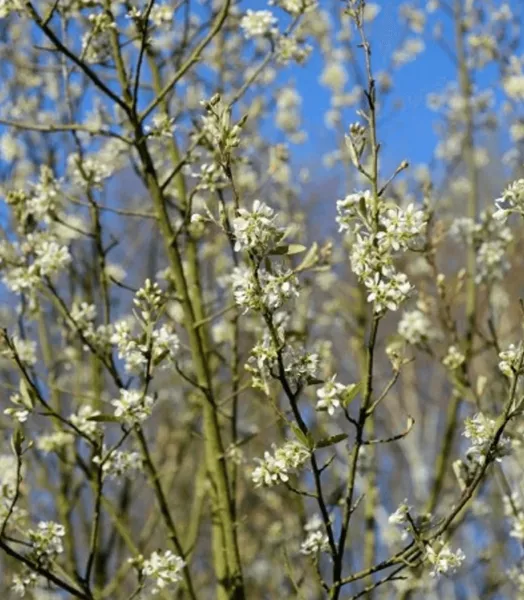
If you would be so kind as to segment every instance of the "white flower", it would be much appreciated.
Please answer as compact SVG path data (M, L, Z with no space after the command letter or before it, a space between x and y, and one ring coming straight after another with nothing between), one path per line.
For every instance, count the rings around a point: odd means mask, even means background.
M33 572L28 570L24 570L22 574L15 574L12 579L11 586L12 591L21 597L23 597L27 594L28 590L32 589L35 587L37 580L37 574ZM0 12L0 18L1 16L1 10Z
M234 298L237 305L245 309L246 313L249 309L260 310L262 306L260 295L257 287L255 278L251 270L244 266L240 266L233 269L231 276L231 280Z
M152 397L148 396L137 390L132 390L120 389L120 399L114 399L110 402L115 408L115 416L123 421L126 425L131 426L138 425L147 419L151 414L154 402Z
M407 500L405 500L403 504L399 505L396 511L389 516L388 521L391 524L396 525L400 525L404 524L407 520L407 514L411 508L407 504Z
M71 415L70 419L71 423L88 436L93 436L96 432L98 428L98 423L91 419L101 414L100 411L95 410L89 405L85 405L79 409L78 413Z
M35 342L31 340L25 339L20 338L18 335L14 335L11 341L14 347L14 351L22 363L32 366L36 364L37 360L36 351L37 346Z
M178 335L167 325L162 325L159 329L155 329L152 333L152 355L155 365L167 356L172 362L176 358L180 345L180 341Z
M153 6L150 12L150 19L153 24L158 27L162 27L167 28L172 24L174 15L174 7L168 4L158 4Z
M514 374L518 367L518 363L520 362L521 356L522 351L520 345L517 348L514 344L510 344L507 350L499 353L499 357L500 361L498 366L501 372L508 377L512 378Z
M369 293L367 297L367 302L373 302L374 306L374 310L377 314L388 309L394 311L398 309L399 305L406 300L413 288L409 282L406 275L402 273L395 273L390 270L383 269L381 274L376 272L373 278L366 279L364 283L368 289Z
M12 499L16 492L17 484L17 460L15 456L10 454L0 454L0 498Z
M493 419L487 417L482 413L477 413L474 417L466 419L464 424L465 428L463 436L471 440L472 445L467 452L467 456L475 458L478 462L482 463L485 459L489 448L497 432L497 422ZM505 436L501 436L495 449L492 449L498 460L511 452L511 441Z
M453 345L448 348L447 355L442 359L442 364L451 370L454 370L464 363L465 359L465 355L458 350L454 345Z
M269 3L271 5L277 5L286 11L293 15L297 15L303 12L308 12L314 9L318 4L317 0L270 0Z
M96 464L101 464L105 457L102 467L102 472L105 477L117 479L127 476L133 472L141 472L143 468L143 460L138 452L131 452L115 450L106 458L107 450L104 446L103 453L103 458L99 456L95 456L92 461Z
M153 585L151 592L154 596L164 590L170 589L181 581L182 577L182 572L185 562L180 556L176 555L168 549L164 554L154 551L149 558L142 561L141 570L143 576L148 579L152 580Z
M45 453L57 452L74 443L75 439L73 433L62 431L58 431L53 433L39 436L36 442L36 447L40 450Z
M38 525L36 530L29 530L28 534L32 547L31 552L38 561L47 564L63 552L63 544L62 539L65 534L65 529L63 525L53 522L45 522L41 521Z
M407 249L409 242L415 239L423 233L426 227L427 216L424 211L416 210L412 202L405 210L398 208L389 208L380 216L379 220L382 230L376 235L380 246L397 251L401 249Z
M372 196L370 190L366 190L362 192L357 192L346 196L343 200L339 200L336 202L337 216L336 220L339 225L339 232L350 231L354 220L365 211L371 210L372 202Z
M273 445L274 454L267 452L264 453L264 459L254 459L260 464L252 472L252 480L256 487L265 486L269 487L289 480L290 474L295 471L306 461L310 454L309 450L299 443L294 441L286 443L283 447L279 448Z
M96 317L97 311L95 305L84 302L79 303L75 302L71 307L70 316L80 330L85 330L90 328Z
M439 550L437 551L431 546L426 546L426 558L432 566L431 576L434 577L449 571L454 572L461 565L465 558L465 556L461 549L459 549L454 553L452 552L447 543L443 543Z
M393 62L396 66L401 66L415 59L417 55L421 53L425 49L425 45L423 39L416 37L418 38L412 38L406 39L398 49L394 51L392 56Z
M246 13L242 18L240 22L240 25L244 32L246 39L263 36L271 32L277 21L271 12L267 10L254 11L249 8Z
M234 219L232 225L235 238L235 252L244 249L250 250L260 255L267 254L268 251L274 248L282 236L280 231L274 224L276 218L272 209L264 203L259 200L254 200L251 213L247 209L240 208L238 212L238 216Z
M510 184L504 191L501 197L495 200L497 210L494 214L495 219L503 220L512 212L518 212L524 216L524 179L519 179Z
M333 375L322 387L317 390L317 395L318 399L316 406L316 410L326 410L331 417L341 405L344 393L346 391L347 387L336 381L336 375Z
M332 61L327 63L320 77L320 82L325 86L329 88L334 92L342 92L342 91L346 84L348 79L348 75L346 70L340 62Z
M510 536L520 541L524 541L524 513L519 513L513 520L512 524L512 528L510 532Z
M436 332L432 327L431 322L425 313L420 310L417 309L404 312L398 326L398 332L409 344L418 344L423 341L427 340L436 336Z
M318 529L317 531L312 531L308 534L306 538L302 543L300 548L300 552L305 555L316 554L319 552L326 552L329 548L329 541L327 535Z

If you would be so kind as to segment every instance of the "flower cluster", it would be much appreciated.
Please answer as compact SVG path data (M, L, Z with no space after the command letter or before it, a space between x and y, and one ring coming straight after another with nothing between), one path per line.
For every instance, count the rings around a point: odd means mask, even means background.
M20 233L28 233L34 229L37 223L50 223L61 204L61 180L56 179L52 171L49 167L44 165L40 167L40 178L36 183L32 184L29 193L22 190L12 190L7 193L6 197L6 201L13 211Z
M524 179L519 179L510 184L503 192L501 197L495 200L497 210L494 214L494 217L501 220L505 220L510 213L518 213L524 216Z
M131 452L114 450L107 456L107 450L104 446L103 453L103 457L97 455L93 459L93 463L98 464L102 464L102 472L104 477L115 479L120 479L132 473L141 472L143 468L143 460L138 452Z
M281 449L273 445L274 454L266 451L263 459L255 459L260 464L252 471L252 480L256 487L264 486L269 487L289 480L290 475L303 465L311 453L305 446L295 441L289 441Z
M89 405L83 405L76 414L71 415L70 420L73 425L81 432L88 436L92 436L98 431L98 423L92 418L101 415L100 411L95 410Z
M497 422L481 413L478 413L471 418L466 419L464 425L465 429L462 435L471 440L471 446L467 452L467 456L482 464L485 462L488 452L499 460L502 457L508 455L511 451L511 441L507 436L501 435L495 448L490 448L497 432Z
M295 36L291 35L286 36L282 35L277 38L275 53L277 62L283 64L287 64L293 61L299 64L305 63L309 56L312 50L311 46L300 42Z
M373 302L375 312L382 313L387 309L395 311L410 294L412 287L405 274L396 272L393 262L395 253L409 249L420 237L426 226L427 217L424 211L416 210L412 203L404 210L380 200L376 203L370 191L366 191L348 195L345 199L337 201L337 219L339 230L349 236L352 242L350 258L353 271L368 289L368 301ZM350 135L351 146L354 154L354 160L358 159L358 150Z
M512 378L519 369L519 364L522 358L522 348L511 343L508 348L508 349L499 353L499 357L500 361L498 365L501 372L508 377Z
M431 576L433 577L450 572L455 572L457 568L459 568L465 559L465 555L461 549L458 549L454 554L447 543L442 543L438 549L433 546L426 546L426 560L432 565Z
M397 509L396 511L389 516L388 521L390 524L397 525L404 525L407 521L407 515L410 509L406 499Z
M20 423L23 423L27 421L29 414L33 411L33 407L30 398L28 402L22 395L23 394L15 393L9 397L9 401L14 405L3 410L5 414L9 416L16 420Z
M202 116L203 126L203 132L210 143L217 156L218 161L222 164L227 164L231 161L233 150L239 146L240 142L240 133L245 122L244 118L234 125L231 119L231 108L225 104L219 94L215 94L208 102L202 102L206 111L206 115Z
M75 302L72 306L70 312L71 319L75 322L76 327L82 331L88 331L92 329L97 314L97 310L95 305L84 302Z
M483 211L478 222L466 217L454 219L448 233L453 237L468 244L473 243L476 249L476 257L477 261L476 278L476 283L490 283L494 281L501 280L510 267L509 263L506 257L507 249L513 240L513 236L503 219L494 218L494 214L487 211Z
M110 339L118 348L118 356L125 361L125 367L128 372L141 372L147 365L151 370L167 358L173 361L177 355L180 343L178 336L169 325L164 324L157 328L153 328L162 314L166 299L158 284L147 279L143 287L138 290L133 301L138 312L135 316L140 328L139 334L133 334L134 324L130 319L122 319L116 323ZM166 362L163 366L169 366Z
M330 416L334 415L335 411L343 405L344 396L349 387L336 381L336 375L334 375L317 390L317 394L318 400L316 406L316 410L322 411L326 410Z
M158 365L166 358L174 360L178 352L180 342L177 334L167 325L163 325L151 332L149 338L146 331L142 331L139 335L133 335L132 324L127 320L121 320L115 324L111 340L118 348L118 356L125 361L125 367L128 372L141 372L148 364L148 358L151 357L150 369ZM163 363L166 368L168 363Z
M75 443L75 437L70 431L57 431L52 433L40 435L36 442L36 447L41 451L46 454L53 452L59 452Z
M182 580L182 571L185 565L185 561L180 556L176 555L171 551L167 550L162 554L156 551L152 553L150 557L145 559L141 556L137 559L130 559L131 563L138 564L141 576L146 580L146 584L151 583L150 594L155 595L172 588Z
M31 292L37 289L46 277L54 277L66 267L71 261L71 256L67 247L58 243L49 232L39 231L27 235L22 243L14 242L12 244L6 241L0 242L0 268L4 271L2 280L9 289L15 293Z
M252 38L264 36L272 32L277 21L271 12L267 10L261 10L255 11L248 9L240 21L240 25L246 38Z
M65 529L63 525L53 522L39 522L37 529L29 530L28 534L31 544L31 554L38 563L46 566L60 554L63 552L63 544L62 539L65 534Z
M289 299L294 296L298 296L298 279L292 270L276 265L271 272L261 268L255 274L249 269L245 267L237 267L233 270L232 279L233 291L236 303L247 311L251 309L257 311L269 310L273 311L279 308Z
M150 12L150 20L156 27L169 29L168 28L172 25L174 16L174 7L168 3L162 4L155 5L154 4Z
M320 530L315 530L309 532L305 540L301 543L300 550L301 554L308 555L312 555L327 551L329 548L329 541L327 535Z
M37 361L36 351L37 347L36 343L32 340L20 338L17 334L14 334L10 341L13 348L5 347L0 350L0 356L14 359L15 355L21 363L28 366L34 366Z
M404 312L398 326L398 332L400 336L410 344L418 344L434 338L438 335L426 313L419 309Z
M115 409L114 413L116 417L128 426L132 427L141 424L151 415L154 402L153 398L138 390L132 390L120 389L120 398L111 400L111 403Z
M113 165L112 161L107 161L99 154L86 155L82 156L75 154L71 154L68 159L68 172L72 181L82 189L91 188L101 188L106 180L112 176L113 172Z
M391 267L381 269L381 272L376 272L372 278L366 279L364 283L368 289L367 301L373 303L375 312L380 313L388 309L393 311L397 310L399 306L409 295L412 289L407 277L404 273L396 273Z
M455 346L453 345L448 348L446 356L442 360L442 364L446 367L451 370L455 370L459 368L463 364L465 360L465 355Z
M317 0L270 0L269 3L271 5L276 5L288 12L292 15L298 15L302 13L308 12L316 8L317 4L318 4Z
M282 363L284 367L284 374L290 384L298 387L308 383L316 377L320 357L315 353L311 353L288 344L284 344L284 333L279 329L278 334L283 348L281 352ZM278 352L269 333L265 332L262 341L255 345L252 349L246 368L252 375L252 386L268 393L268 381L278 375Z
M512 527L510 532L510 536L522 542L524 541L524 512L519 512L512 520Z
M10 454L0 454L0 498L11 500L16 493L17 485L17 460L15 456Z
M235 251L247 250L258 256L262 256L266 255L278 245L282 238L283 233L275 224L276 217L274 210L264 203L256 199L253 203L251 212L241 207L238 211L238 214L233 221L233 233L236 241L235 246Z

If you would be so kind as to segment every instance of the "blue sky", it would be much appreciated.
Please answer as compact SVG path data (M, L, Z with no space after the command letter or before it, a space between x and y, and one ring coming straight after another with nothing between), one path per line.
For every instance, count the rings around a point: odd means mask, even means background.
M393 111L393 104L390 100L384 107L386 117L380 121L379 135L384 143L383 154L386 168L394 168L400 160L407 159L413 164L429 162L438 140L434 127L436 114L427 108L426 100L429 93L441 91L447 83L456 80L456 69L451 59L439 45L431 39L431 32L438 19L442 24L444 37L453 48L453 26L449 17L440 10L428 16L424 37L426 50L415 60L394 71L394 87L391 100L403 99L401 108ZM324 114L329 105L329 93L317 82L324 62L316 51L305 66L290 66L278 77L281 82L288 80L294 82L303 99L302 112L309 139L295 152L307 162L311 160L318 161L319 149L327 150L334 145L333 132L325 129ZM386 68L392 54L406 30L398 17L398 7L403 3L398 0L379 0L380 11L374 22L367 26L373 51L373 68L376 73ZM498 75L492 65L480 73L477 82L479 89L492 86ZM248 0L241 4L242 9L268 9L267 1L259 0ZM522 16L524 5L517 0L508 0L508 4ZM353 109L347 109L347 124L358 119ZM284 13L273 6L273 10L279 17ZM521 42L520 53L524 50Z

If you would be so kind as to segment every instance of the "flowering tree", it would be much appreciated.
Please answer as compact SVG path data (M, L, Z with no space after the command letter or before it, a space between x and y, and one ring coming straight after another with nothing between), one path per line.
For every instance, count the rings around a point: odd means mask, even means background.
M524 500L521 487L524 348L520 281L524 208L524 71L518 6L493 0L434 0L398 6L399 40L384 69L376 71L374 24L384 3L275 0L262 7L229 1L0 0L0 141L3 203L0 260L4 305L0 346L3 389L0 520L4 597L110 599L150 598L394 598L515 597L524 592ZM438 141L430 163L411 168L381 127L406 93L395 81L407 63L423 60L426 44L451 58L456 79L426 98L436 114ZM323 161L340 179L340 186L323 185L320 202L299 151L309 132L301 116L301 92L284 75L321 61L320 85L330 93L325 123L334 140Z

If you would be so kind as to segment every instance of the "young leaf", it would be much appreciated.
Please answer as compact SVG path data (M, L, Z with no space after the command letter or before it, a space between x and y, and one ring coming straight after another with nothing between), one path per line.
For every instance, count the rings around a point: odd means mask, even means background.
M337 434L321 440L315 444L316 448L324 448L329 447L347 439L348 435L344 433L340 433L342 434Z
M360 390L360 383L355 383L348 385L343 395L343 401L342 403L344 408L347 408L351 402L355 399L358 394Z

